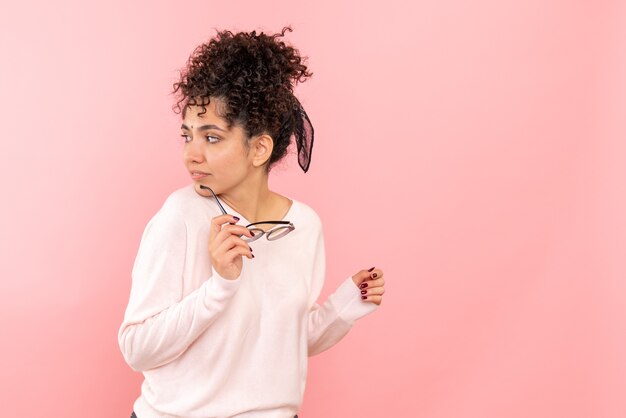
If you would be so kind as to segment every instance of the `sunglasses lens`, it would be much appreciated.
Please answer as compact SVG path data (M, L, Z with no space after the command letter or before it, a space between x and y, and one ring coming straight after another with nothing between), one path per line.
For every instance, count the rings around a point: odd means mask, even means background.
M289 233L292 229L288 227L279 227L274 229L268 233L268 240L275 240L281 238Z

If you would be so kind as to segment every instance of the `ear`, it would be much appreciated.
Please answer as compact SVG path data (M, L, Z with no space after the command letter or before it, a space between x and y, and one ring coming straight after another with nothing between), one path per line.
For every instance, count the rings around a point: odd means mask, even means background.
M254 138L251 142L251 147L250 151L252 154L252 161L253 165L259 167L265 164L270 158L272 153L273 147L273 140L271 136L267 134L262 134Z

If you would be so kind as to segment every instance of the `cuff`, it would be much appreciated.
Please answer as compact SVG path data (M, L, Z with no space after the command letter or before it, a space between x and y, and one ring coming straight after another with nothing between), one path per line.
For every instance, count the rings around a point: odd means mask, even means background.
M358 319L365 316L377 309L379 305L361 298L360 290L350 275L337 289L329 298L337 311L339 316L345 321L349 323L353 323Z

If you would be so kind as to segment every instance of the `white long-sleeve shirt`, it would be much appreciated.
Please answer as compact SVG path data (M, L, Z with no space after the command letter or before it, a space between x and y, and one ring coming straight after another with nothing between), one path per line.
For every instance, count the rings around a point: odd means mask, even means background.
M214 198L201 196L195 190L193 183L171 193L145 227L132 271L132 283L128 305L118 335L118 341L125 360L133 370L142 372L144 376L140 395L132 406L138 418L217 418L236 417L291 418L299 411L306 384L308 357L324 352L344 337L358 319L376 310L378 305L361 299L360 290L349 275L323 305L316 303L325 280L325 249L321 219L311 207L295 199L284 219L292 222L296 229L274 242L264 236L251 243L255 258L242 257L243 264L240 276L234 280L224 279L212 268L208 251L208 242L211 218L222 214ZM220 199L227 212L240 218L239 226L251 223Z

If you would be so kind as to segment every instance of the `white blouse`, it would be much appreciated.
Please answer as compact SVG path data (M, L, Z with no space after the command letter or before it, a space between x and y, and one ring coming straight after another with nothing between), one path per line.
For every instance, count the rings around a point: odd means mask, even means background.
M244 257L241 275L235 280L224 279L212 268L207 250L211 218L222 214L213 197L200 196L191 184L172 192L145 228L132 271L132 283L128 305L118 335L119 345L125 360L133 370L142 372L144 376L140 395L133 405L138 418L173 418L242 417L291 418L298 412L305 390L308 358L330 348L346 335L356 320L376 310L379 305L361 299L360 290L349 275L323 305L316 304L325 280L325 249L321 219L311 207L295 199L284 219L292 222L296 229L276 241L268 241L265 236L250 243L255 258ZM239 225L250 224L244 217L220 200L227 212L240 218Z

